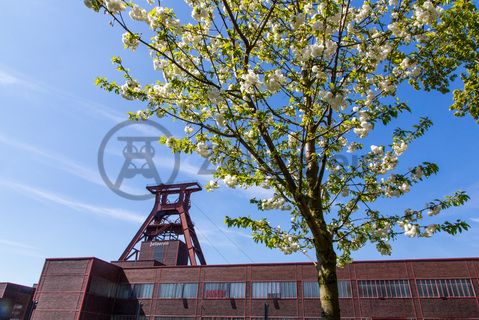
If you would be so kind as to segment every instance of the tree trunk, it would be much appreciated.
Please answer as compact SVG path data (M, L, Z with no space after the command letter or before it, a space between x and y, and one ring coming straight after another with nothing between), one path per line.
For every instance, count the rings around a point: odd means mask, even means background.
M304 216L313 236L317 262L316 266L319 286L320 288L320 301L322 312L321 319L332 320L340 320L340 312L338 290L336 268L337 258L333 242L332 236L329 232L321 212L317 210L311 210L304 204L303 218Z
M320 288L320 300L322 311L322 319L333 320L340 320L340 312L336 268L336 255L332 246L319 247L316 247L316 253L318 261L317 269L318 275L318 281Z

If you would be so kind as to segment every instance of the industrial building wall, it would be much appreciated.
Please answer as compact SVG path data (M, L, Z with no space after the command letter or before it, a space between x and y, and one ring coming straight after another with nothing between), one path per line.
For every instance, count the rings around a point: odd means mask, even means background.
M77 259L47 259L44 266L35 297L36 307L31 318L35 320L74 320L87 319L110 320L116 291L116 283L123 281L121 268L95 258L79 258Z
M110 320L113 311L117 289L117 284L127 281L124 277L122 269L116 266L98 259L94 259L91 268L89 278L89 283L82 308L81 317L82 320L92 319L99 320Z
M88 284L90 272L94 258L82 258L80 259L47 259L44 266L34 299L37 304L32 316L33 320L51 320L55 319L68 320L76 320L80 319L80 315Z
M262 319L267 304L270 319L319 319L321 315L318 293L314 287L316 279L316 269L309 263L205 266L182 266L120 267L93 259L47 261L38 290L38 304L33 319L80 319L84 320L103 319L122 320L145 319L151 320L184 319L230 319ZM423 260L356 262L339 271L342 316L346 319L479 319L478 283L479 259L450 259L446 260ZM58 285L58 279L62 277L62 284Z
M172 317L222 317L255 318L264 316L264 305L268 304L269 316L295 319L312 318L319 318L321 314L318 298L309 298L304 296L305 282L316 282L316 272L313 264L272 264L270 265L258 265L187 267L174 267L125 269L125 275L130 283L152 283L154 287L151 298L141 300L144 314L153 317L165 318ZM358 262L338 271L338 277L348 284L352 296L341 299L342 316L346 318L409 319L479 319L478 285L479 259L456 260L443 260ZM453 296L453 291L448 296L420 297L416 283L423 280L433 283L436 279L439 286L442 281L467 281L471 291L467 296ZM296 296L292 298L256 298L252 296L252 287L255 282L284 282L293 281L296 286ZM207 297L204 289L207 282L246 282L245 298L234 299ZM160 297L160 283L198 283L197 299L174 299ZM404 283L407 287L407 294L403 296L396 292L394 297L382 296L377 292L366 297L359 285L368 285L374 290L387 283Z
M32 300L35 289L31 287L24 286L11 283L0 283L0 320L28 320L32 309Z

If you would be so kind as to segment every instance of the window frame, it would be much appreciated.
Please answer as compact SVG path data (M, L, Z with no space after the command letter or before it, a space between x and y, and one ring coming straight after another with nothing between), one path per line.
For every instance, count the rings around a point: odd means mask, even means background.
M126 283L119 283L117 286L115 296L116 299L128 300L131 299L140 299L144 300L149 299L153 299L154 295L154 293L155 283L147 282L130 283L124 282ZM137 285L151 285L151 296L149 297L137 297L135 291L135 286L139 286ZM123 287L128 287L128 296L126 297L122 297L120 296L120 292Z
M351 280L346 279L344 280L338 280L338 295L340 292L339 283L346 283L347 285L349 295L347 296L339 296L339 299L350 299L353 297L352 290ZM318 299L320 298L319 295L316 297L306 297L305 292L305 283L315 283L319 285L317 281L309 280L303 280L302 282L303 292L302 290L303 298L304 299ZM319 287L318 289L318 294L320 294Z
M131 287L133 298L140 299L153 299L155 288L155 283L147 282L143 282L141 283L131 283ZM138 297L135 292L135 286L139 286L137 285L151 285L151 296L149 297Z
M242 299L246 299L247 297L247 282L245 281L204 281L203 284L202 288L203 290L202 295L202 299L209 300L221 300ZM206 294L207 290L206 289L206 285L209 284L229 284L228 295L227 297L207 297ZM244 285L243 296L241 297L231 297L231 284L242 284Z
M199 283L197 282L179 282L177 283L159 283L157 291L158 293L158 299L198 299L199 287ZM162 285L173 285L177 286L180 285L182 286L181 291L181 297L162 297L161 294L161 289ZM196 292L194 297L186 297L184 296L185 290L185 285L195 285L196 287ZM177 289L175 286L175 294Z
M111 299L115 299L119 285L115 282L103 277L99 276L92 276L88 286L87 294L92 295L97 297L101 297ZM97 292L106 289L102 286L107 284L108 288L106 288L107 293L103 294L102 292Z
M358 298L363 299L410 299L413 297L412 294L410 279L357 279L356 282L358 294ZM380 287L384 284L390 282L394 282L398 281L407 284L407 290L403 296L401 288L399 290L394 289L394 291L400 293L400 295L396 296L380 295L380 292L383 291L387 293L389 290L385 287ZM372 295L366 296L361 295L360 282L373 282L373 285L369 285L368 292L374 293Z
M271 280L267 281L263 280L260 280L256 281L251 281L251 288L250 286L251 294L251 299L254 300L277 299L280 300L294 299L298 299L298 281L296 280ZM254 297L254 284L258 284L259 283L278 283L279 285L279 297ZM283 283L292 283L294 284L295 292L295 296L293 297L284 297L282 296L281 285ZM270 294L272 293L268 293L266 294Z
M475 299L477 296L472 279L470 278L419 278L415 280L416 290L417 296L422 299L457 299L466 299L471 298ZM428 294L430 290L437 292L437 295L426 295L428 296L421 295L424 289L420 289L419 281L425 281L430 282L425 284ZM456 281L456 285L458 281L464 281L468 282L469 286L467 289L464 287L451 288L451 281ZM466 291L470 291L470 295L455 295L454 290L458 291L462 291L462 293L466 293ZM446 295L440 294L446 291ZM454 293L451 295L450 293Z

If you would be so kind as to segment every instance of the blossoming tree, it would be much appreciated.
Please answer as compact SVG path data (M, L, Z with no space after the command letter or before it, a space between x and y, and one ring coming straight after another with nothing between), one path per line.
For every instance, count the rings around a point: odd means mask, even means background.
M475 6L466 0L448 4L432 0L388 0L370 1L328 0L320 2L305 0L185 0L191 8L191 21L180 22L172 8L164 7L152 0L139 4L118 0L84 0L89 8L107 13L125 32L122 38L125 48L134 50L141 44L149 49L154 69L159 71L158 82L141 84L117 56L112 60L126 80L122 86L99 77L97 84L130 100L145 102L145 109L130 114L130 119L143 120L151 117L179 119L185 123L185 135L161 139L173 152L198 153L215 164L214 180L206 185L207 190L218 188L220 179L230 188L259 186L272 189L274 196L270 199L253 199L260 210L286 210L291 216L291 225L284 229L272 227L268 221L248 217L226 218L227 225L251 228L255 240L288 253L311 249L315 249L321 305L325 319L340 319L336 267L349 262L351 253L371 241L383 255L391 252L390 242L400 234L410 237L430 237L441 231L454 234L469 227L461 220L431 224L426 221L446 208L463 204L469 197L462 192L428 202L423 207L397 212L383 212L374 209L373 202L383 198L400 197L409 192L413 185L437 172L436 164L425 162L401 172L397 166L399 158L413 141L423 135L431 125L429 118L421 118L413 127L391 130L390 142L383 145L365 145L374 129L387 124L411 108L397 93L399 86L411 86L415 89L447 91L450 82L459 71L473 79L478 66L469 63L478 57L473 40L464 42L469 45L468 54L451 55L454 47L444 41L450 33L450 24L456 24L456 32L467 34L475 20ZM456 94L456 110L467 114L469 106L460 97L477 94L477 80L471 87ZM348 153L357 154L358 163L345 163L337 157ZM134 30L140 24L145 24L142 34ZM463 14L462 20L453 17Z

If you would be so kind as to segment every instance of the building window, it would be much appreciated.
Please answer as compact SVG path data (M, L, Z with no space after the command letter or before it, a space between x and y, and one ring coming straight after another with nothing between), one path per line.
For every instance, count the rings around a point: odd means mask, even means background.
M351 298L352 296L350 281L348 280L339 280L338 283L338 287L339 297L342 298Z
M159 298L197 298L197 289L198 287L197 283L175 283L173 284L160 284L159 291Z
M303 282L303 293L305 298L319 298L320 294L319 285L317 281L307 281ZM338 280L338 289L339 297L342 298L351 298L352 296L351 292L350 281L348 280Z
M358 280L358 284L359 296L362 298L406 298L411 297L411 292L408 280Z
M474 291L472 283L470 279L421 279L416 281L416 283L419 297L425 298L446 297L475 297Z
M125 283L118 286L117 294L117 298L122 299L151 299L153 294L153 290L154 284L149 283L139 284L131 284Z
M93 295L111 298L115 296L116 290L116 284L104 278L94 276L91 281L88 292Z
M120 299L129 299L132 295L132 290L131 285L127 283L122 283L124 284L119 284L118 287L116 297Z
M243 282L212 282L208 283L205 283L204 288L204 298L210 299L227 298L245 298L245 292L246 284Z
M154 284L133 284L133 295L135 298L142 299L151 299L153 295L153 290Z
M296 282L252 282L252 297L255 298L297 298L297 289Z
M320 295L319 286L318 282L312 282L307 281L309 282L303 282L303 294L305 298L319 298Z

